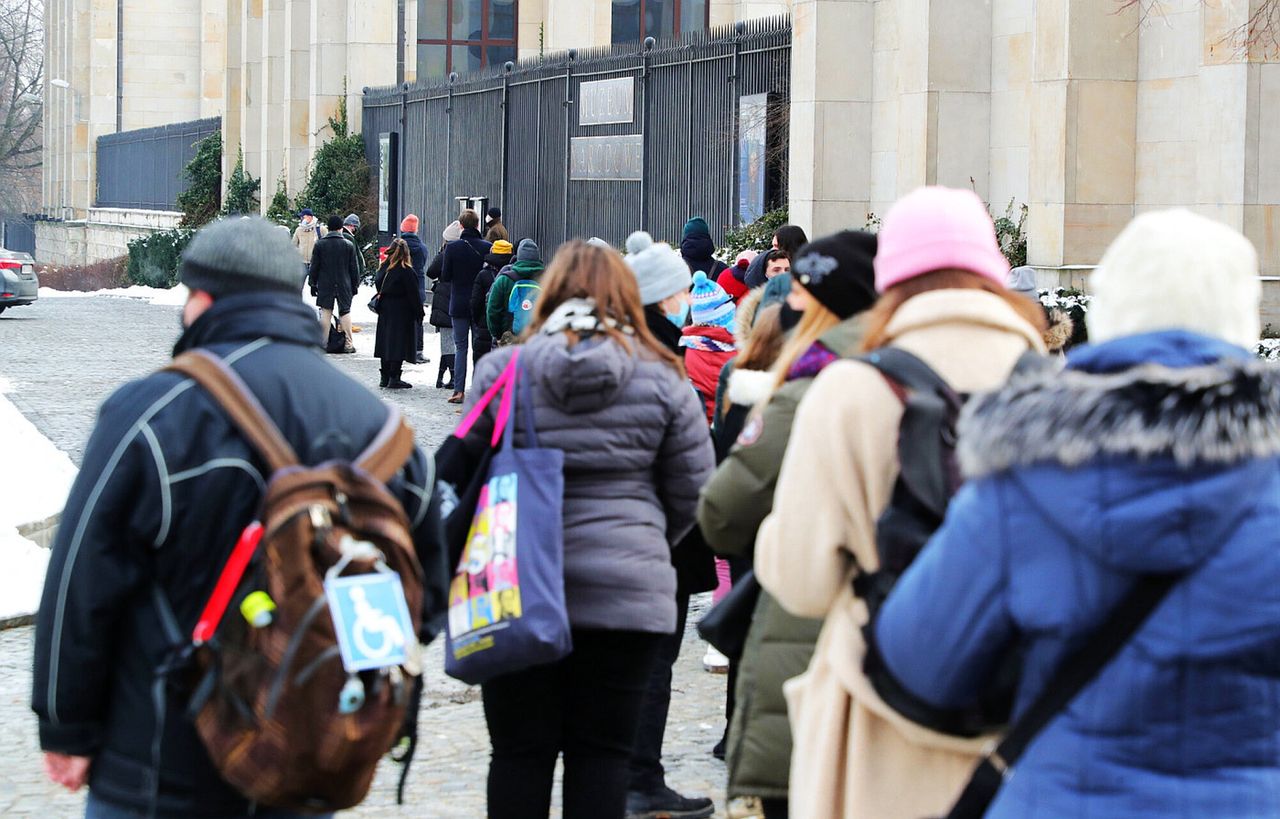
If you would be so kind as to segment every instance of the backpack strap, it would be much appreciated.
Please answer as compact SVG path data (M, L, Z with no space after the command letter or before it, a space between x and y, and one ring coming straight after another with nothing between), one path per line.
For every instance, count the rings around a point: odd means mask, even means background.
M205 350L193 350L180 355L163 370L179 373L191 378L211 395L269 466L272 474L299 463L297 455L244 382L221 358Z
M390 406L388 417L378 435L356 459L356 465L384 484L391 480L401 469L412 454L416 446L412 429L404 420L401 412L398 408Z
M878 349L859 358L874 368L891 381L911 392L934 392L945 393L954 392L948 383L944 380L927 364L917 356L901 348L892 346Z

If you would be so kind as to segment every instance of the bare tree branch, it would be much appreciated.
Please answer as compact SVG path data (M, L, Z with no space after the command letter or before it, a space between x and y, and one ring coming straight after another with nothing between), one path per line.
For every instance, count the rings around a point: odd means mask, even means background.
M1263 0L1246 22L1235 28L1214 45L1232 48L1237 57L1251 60L1266 61L1280 56L1280 0ZM1138 13L1140 26L1153 18L1164 16L1164 0L1116 0L1118 14L1135 8Z
M44 11L43 0L0 0L0 189L5 192L4 201L0 201L0 210L21 210L34 208L40 185L43 125L43 106L40 98L44 87L43 27Z

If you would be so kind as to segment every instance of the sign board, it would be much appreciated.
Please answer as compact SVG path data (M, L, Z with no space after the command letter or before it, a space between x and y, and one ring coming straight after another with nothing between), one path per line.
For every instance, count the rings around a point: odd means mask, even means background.
M589 137L576 137L571 139L570 179L582 181L640 181L643 173L643 136L632 135Z
M738 218L742 224L750 223L760 218L765 212L768 165L767 160L769 97L767 93L740 97L738 151L739 187L738 202Z
M395 233L398 227L398 215L396 211L398 207L398 132L379 133L378 219L378 230L383 233Z
M600 125L634 122L634 77L620 78L582 83L578 90L579 125Z
M344 668L351 673L371 669L403 665L407 662L411 639L416 639L401 581L399 575L389 572L376 572L367 574L333 578L325 581L325 592L334 624Z

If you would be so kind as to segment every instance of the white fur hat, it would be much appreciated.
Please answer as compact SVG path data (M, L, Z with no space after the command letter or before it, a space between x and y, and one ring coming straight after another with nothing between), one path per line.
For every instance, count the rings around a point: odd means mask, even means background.
M1260 307L1261 291L1256 250L1247 238L1225 225L1183 209L1149 212L1132 221L1108 249L1089 283L1094 297L1086 319L1091 341L1099 342L1130 335L1181 328L1250 348L1260 336Z

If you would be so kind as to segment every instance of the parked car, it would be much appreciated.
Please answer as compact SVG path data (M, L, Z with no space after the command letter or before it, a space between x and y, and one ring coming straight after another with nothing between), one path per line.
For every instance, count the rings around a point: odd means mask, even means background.
M34 259L28 254L0 248L0 314L9 307L33 304L38 298L39 283L35 270Z

